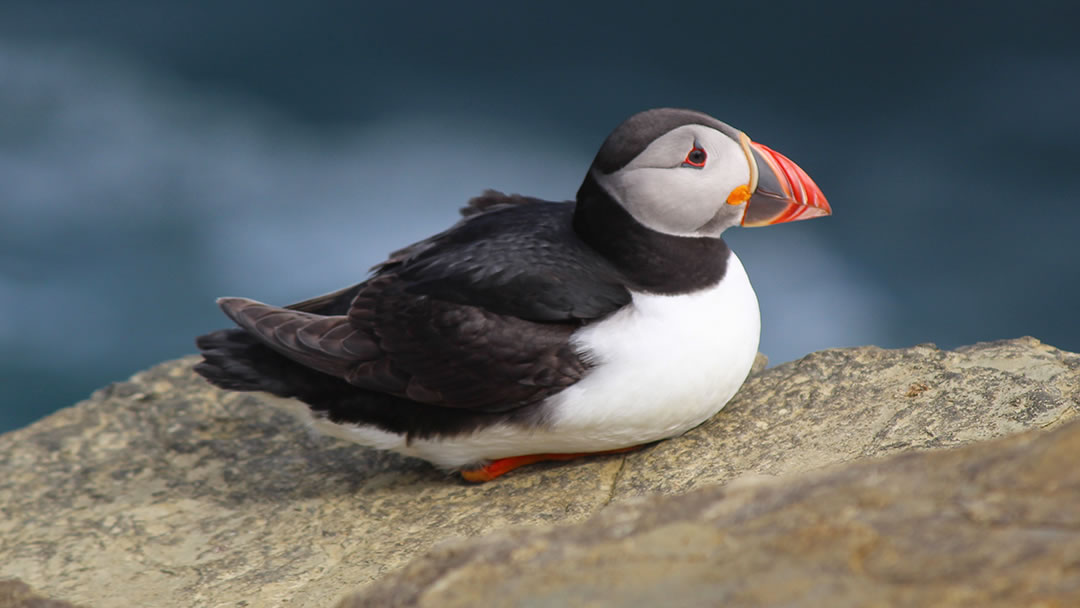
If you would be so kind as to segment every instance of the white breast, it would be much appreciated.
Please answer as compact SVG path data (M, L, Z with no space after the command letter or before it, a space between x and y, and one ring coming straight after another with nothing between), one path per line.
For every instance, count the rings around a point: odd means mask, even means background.
M405 437L367 426L339 425L305 416L319 431L344 439L421 458L448 468L459 468L483 461L525 454L595 452L637 445L681 434L713 416L732 398L750 371L759 343L760 320L757 300L741 262L732 252L724 279L717 286L691 295L668 296L633 293L632 303L603 321L587 326L572 336L581 354L596 365L584 379L548 400L550 415L548 426L531 430L504 424L486 428L469 435L406 443ZM308 409L290 408L299 413Z
M557 396L553 424L560 432L585 438L592 445L604 445L604 449L647 442L683 433L715 414L731 399L748 375L759 345L760 319L757 300L741 262L732 253L724 279L713 288L689 295L673 296L633 294L633 303L601 323L589 326L574 336L579 348L598 365L589 375Z

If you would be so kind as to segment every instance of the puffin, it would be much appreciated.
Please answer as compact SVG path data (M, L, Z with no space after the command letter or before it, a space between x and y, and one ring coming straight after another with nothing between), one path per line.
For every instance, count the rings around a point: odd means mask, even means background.
M193 369L222 390L260 392L325 434L428 461L471 482L484 482L531 463L626 451L687 432L720 411L747 378L758 349L761 322L757 298L741 261L720 236L731 226L764 226L830 215L832 209L816 183L794 162L729 125L697 110L662 108L640 112L620 123L601 145L573 201L555 202L489 190L467 202L460 220L445 231L394 252L359 284L284 307L233 296L216 301L235 327L202 335L195 340L203 358Z

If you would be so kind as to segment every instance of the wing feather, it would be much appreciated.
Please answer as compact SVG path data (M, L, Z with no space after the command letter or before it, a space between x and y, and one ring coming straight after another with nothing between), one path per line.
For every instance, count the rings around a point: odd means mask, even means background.
M572 234L572 205L504 195L489 190L461 210L465 217L449 230L393 253L369 281L283 308L241 298L222 298L218 304L231 319L269 348L298 363L365 389L430 405L487 412L506 411L547 398L580 380L590 367L571 343L571 335L584 324L607 315L631 300L620 275Z

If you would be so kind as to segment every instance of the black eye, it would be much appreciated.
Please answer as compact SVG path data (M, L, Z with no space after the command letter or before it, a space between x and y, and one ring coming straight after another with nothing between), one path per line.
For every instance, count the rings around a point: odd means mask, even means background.
M707 155L704 149L696 145L695 145L689 153L683 162L683 166L689 166L697 168L704 168L707 159Z

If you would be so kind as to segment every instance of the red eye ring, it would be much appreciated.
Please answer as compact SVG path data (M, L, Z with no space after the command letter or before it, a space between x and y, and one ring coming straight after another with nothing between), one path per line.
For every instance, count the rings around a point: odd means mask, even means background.
M707 158L707 154L703 148L702 148L696 144L687 155L683 162L683 166L688 166L700 169L705 167Z

